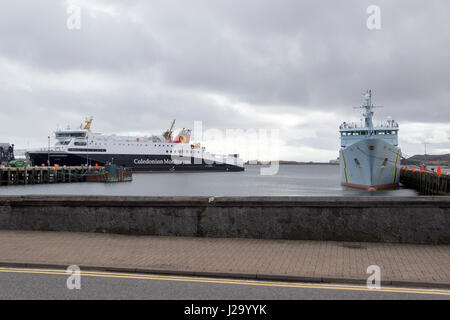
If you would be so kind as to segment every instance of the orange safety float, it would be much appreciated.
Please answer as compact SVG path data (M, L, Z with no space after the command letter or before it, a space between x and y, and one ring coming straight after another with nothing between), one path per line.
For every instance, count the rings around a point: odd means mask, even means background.
M424 168L423 167L420 169L420 173L423 173L424 172Z

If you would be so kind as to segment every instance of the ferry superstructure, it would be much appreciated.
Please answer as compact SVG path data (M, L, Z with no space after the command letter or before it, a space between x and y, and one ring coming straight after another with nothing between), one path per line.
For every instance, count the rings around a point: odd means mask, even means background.
M190 144L191 130L184 128L173 138L174 119L170 128L160 136L156 135L139 137L135 136L126 136L108 135L91 132L92 118L85 120L85 125L76 130L67 129L63 130L59 129L55 133L56 143L51 147L27 150L27 156L33 165L37 166L46 165L52 166L56 164L60 166L103 165L110 163L129 168L136 171L244 171L243 160L236 154L223 156L209 153L198 143Z
M340 157L340 167L341 185L348 187L370 190L391 189L398 187L400 171L399 169L401 154L401 150L398 146L398 135L399 127L397 122L393 120L388 120L381 122L379 126L374 126L373 121L373 113L372 94L371 90L367 90L364 99L364 103L361 107L364 111L363 116L365 122L360 124L343 122L339 129L341 142Z

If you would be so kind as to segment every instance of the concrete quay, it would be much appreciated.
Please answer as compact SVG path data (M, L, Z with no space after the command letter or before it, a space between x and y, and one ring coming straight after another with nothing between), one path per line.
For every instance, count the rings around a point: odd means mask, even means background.
M268 197L178 197L56 196L0 196L0 230L68 231L73 232L88 232L136 235L230 238L369 242L424 244L450 244L450 197Z

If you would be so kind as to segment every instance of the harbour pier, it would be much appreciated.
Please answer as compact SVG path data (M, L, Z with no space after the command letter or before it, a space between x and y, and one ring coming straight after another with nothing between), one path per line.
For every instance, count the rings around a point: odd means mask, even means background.
M427 171L415 168L402 167L400 177L400 181L405 187L416 189L422 195L450 195L450 176L447 172L442 172L439 167L436 171L437 172Z
M52 167L44 166L46 167L33 167L28 166L24 167L8 167L0 168L0 186L11 185L25 185L63 183L84 182L123 182L132 180L132 173L128 170L113 168L106 168L102 166L94 167L81 166L59 167L56 166Z

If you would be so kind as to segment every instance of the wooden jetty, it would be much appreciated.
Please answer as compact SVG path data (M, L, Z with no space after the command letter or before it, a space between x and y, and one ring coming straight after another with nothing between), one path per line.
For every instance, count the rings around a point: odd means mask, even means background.
M450 175L441 172L440 169L436 172L428 171L405 167L407 168L402 168L400 176L400 182L408 188L412 188L418 190L421 195L450 195Z
M113 171L109 170L104 167L88 167L84 166L58 167L6 167L0 168L0 185L27 185L38 184L61 183L86 182L119 182L132 181L132 174L130 171L122 169Z
M86 175L86 181L91 182L125 182L132 181L132 172L125 168L118 168L115 166L106 166L94 174L90 174Z

